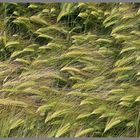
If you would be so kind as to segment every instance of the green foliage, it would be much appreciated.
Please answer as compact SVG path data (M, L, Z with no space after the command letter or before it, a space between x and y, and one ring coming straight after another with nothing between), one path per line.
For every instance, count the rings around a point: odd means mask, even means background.
M140 11L138 5L130 3L53 3L48 4L38 3L30 3L26 4L14 3L4 3L0 5L0 15L1 19L0 24L0 137L111 137L139 137L140 94L140 86L139 82L140 78L140 48L140 43L139 39L140 35Z

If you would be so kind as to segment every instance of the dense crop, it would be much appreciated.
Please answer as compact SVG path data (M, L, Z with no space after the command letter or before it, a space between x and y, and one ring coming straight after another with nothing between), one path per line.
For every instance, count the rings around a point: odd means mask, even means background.
M18 3L4 3L0 5L0 96L0 137L91 137L139 137L140 135L140 60L140 9L138 4L124 3L54 3L47 4L37 3L28 3L24 4Z

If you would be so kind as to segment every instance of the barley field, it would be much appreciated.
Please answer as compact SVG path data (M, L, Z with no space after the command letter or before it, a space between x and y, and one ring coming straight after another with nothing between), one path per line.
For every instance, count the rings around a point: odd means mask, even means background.
M140 4L132 3L80 3L1 3L0 6L0 93L0 137L90 137L140 137Z

